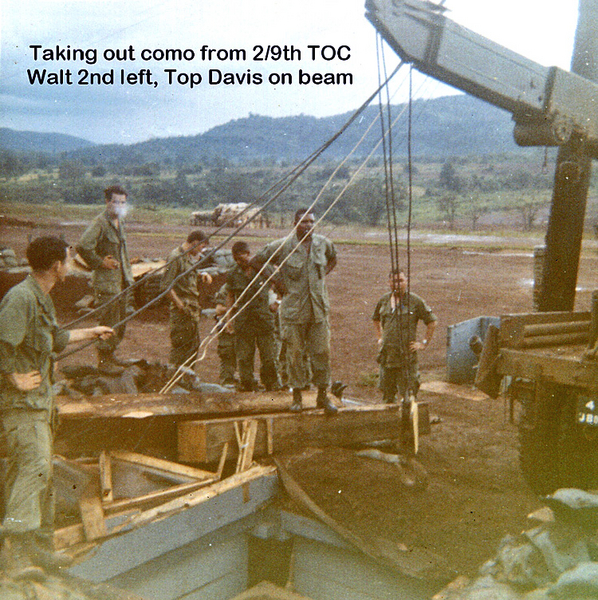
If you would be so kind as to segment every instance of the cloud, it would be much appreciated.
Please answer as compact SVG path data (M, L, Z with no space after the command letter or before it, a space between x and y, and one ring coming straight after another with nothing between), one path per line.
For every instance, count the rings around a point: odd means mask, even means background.
M192 135L250 113L279 116L303 113L321 117L355 109L376 89L378 81L374 29L364 16L364 0L305 0L296 3L285 0L229 0L225 3L211 0L113 0L2 0L2 29L0 63L1 126L79 135L97 142L131 142L167 135ZM70 77L71 84L50 85L30 84L27 72L33 69ZM492 19L512 27L515 14L504 3L515 5L515 0L503 0ZM340 75L350 74L353 83L313 84L313 73ZM98 63L65 59L67 50L85 52L91 49L97 50ZM447 93L447 88L418 78L416 84L423 96ZM293 83L272 85L268 77L289 74ZM350 49L350 59L343 60L333 53L343 45ZM463 9L471 0L448 0L447 5ZM390 70L399 61L391 50L385 51ZM166 58L169 49L184 52L182 59ZM394 101L406 100L406 90L401 88ZM35 61L31 44L43 46ZM235 50L245 52L245 60L236 60ZM309 81L309 85L299 83L300 70ZM55 60L43 60L44 56L55 56ZM539 4L538 0L526 0L530 4ZM329 53L322 56L324 45ZM544 13L552 14L544 5Z

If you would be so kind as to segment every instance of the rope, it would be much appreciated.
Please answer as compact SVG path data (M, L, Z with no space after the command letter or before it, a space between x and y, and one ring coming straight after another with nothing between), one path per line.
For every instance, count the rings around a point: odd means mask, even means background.
M259 294L272 280L277 275L284 264L299 249L298 244L261 284L252 297L234 313L235 309L246 292L271 264L274 254L266 261L248 285L246 289L220 319L233 321ZM183 377L185 368L191 367L205 358L209 346L220 334L216 324L201 343L197 353L188 358L159 393L166 393ZM335 169L329 177L316 197L306 211L311 212L320 199L324 191L334 178L336 174L349 159L356 150L363 142L378 118L375 118L353 148ZM330 205L316 221L314 227L320 224L327 215L340 200L347 189L359 174L383 141L383 137L372 149L360 166L353 174L340 192ZM281 245L295 235L297 223L282 240ZM393 77L402 65L401 62L395 69L387 81ZM395 123L402 115L405 109L395 117Z
M378 94L377 89L351 116L339 130L286 176L272 186L266 193L280 186L274 196L263 205L258 213L253 215L238 227L197 263L182 273L174 279L170 286L157 296L113 326L115 328L123 325L149 307L155 304L169 292L178 280L204 265L213 254L226 245L230 240L255 219L285 191L289 188L300 175L352 124ZM94 311L96 312L117 301L142 281L141 280L128 287L108 302ZM92 340L58 356L56 360L61 360L84 349L96 341ZM94 313L90 313L72 322L68 326L74 325ZM389 79L393 77L400 67L402 62L394 70ZM226 225L222 225L219 229L212 233L213 236ZM245 208L245 212L251 208L256 203Z

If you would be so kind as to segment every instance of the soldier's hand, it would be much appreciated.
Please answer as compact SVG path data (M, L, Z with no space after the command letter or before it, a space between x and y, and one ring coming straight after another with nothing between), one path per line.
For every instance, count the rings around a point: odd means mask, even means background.
M15 373L11 373L8 377L13 386L19 390L24 392L31 391L38 388L40 386L42 379L41 375L39 371L33 371L25 374Z
M113 257L114 256L108 255L106 256L105 256L102 262L102 266L107 269L112 270L116 269L120 267L120 262Z
M101 340L105 340L111 337L115 332L111 327L103 326L98 326L93 328L93 335Z

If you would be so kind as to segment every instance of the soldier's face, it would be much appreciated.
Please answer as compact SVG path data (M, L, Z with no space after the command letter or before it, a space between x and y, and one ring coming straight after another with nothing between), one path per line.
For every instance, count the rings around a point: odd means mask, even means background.
M71 270L72 262L71 250L69 246L67 249L67 255L63 261L57 261L54 265L56 275L59 282L64 282L68 273Z
M392 291L396 293L400 293L401 295L406 291L407 287L407 279L404 273L397 274L393 275L389 278L389 285Z
M250 253L251 252L248 251L244 252L235 253L233 256L234 259L239 266L243 267L247 267L250 263Z
M127 200L127 196L123 194L112 194L111 199L106 202L107 209L109 214L113 217L124 217L126 214L128 209Z
M208 245L207 242L196 242L193 246L189 253L192 257L198 257Z
M315 225L315 220L314 215L306 212L296 224L297 235L299 239L301 239L307 236L311 235Z

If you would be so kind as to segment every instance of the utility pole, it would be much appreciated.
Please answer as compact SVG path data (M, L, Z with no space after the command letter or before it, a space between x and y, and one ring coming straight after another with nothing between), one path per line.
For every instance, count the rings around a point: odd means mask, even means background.
M586 150L584 137L574 135L570 141L558 149L550 216L545 241L546 246L543 269L542 286L538 300L539 311L573 311L581 248L588 191L591 174L591 158ZM598 0L580 0L578 20L571 66L571 71L593 82L598 82L598 36L594 27L598 20Z

